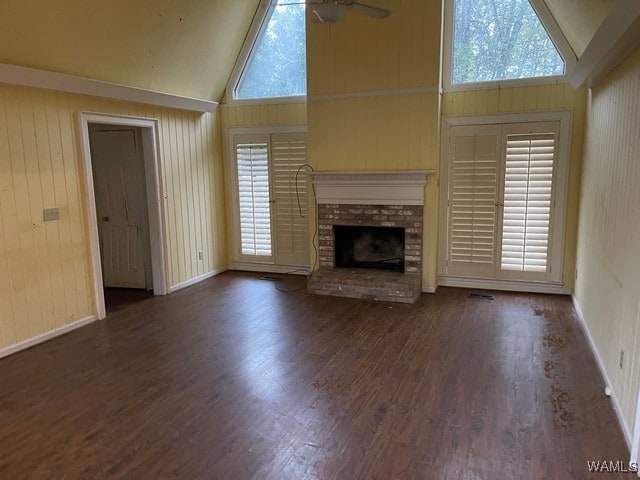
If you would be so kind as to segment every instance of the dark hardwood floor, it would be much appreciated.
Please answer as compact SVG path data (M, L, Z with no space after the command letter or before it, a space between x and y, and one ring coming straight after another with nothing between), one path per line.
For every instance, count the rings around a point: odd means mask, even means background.
M569 297L493 292L495 300L469 298L470 290L443 288L411 305L314 296L301 291L284 294L255 274L229 272L168 296L146 299L79 330L0 361L0 479L8 479L372 479L593 479L633 478L632 474L589 474L587 460L628 460L628 452L594 360L578 326ZM304 277L285 277L277 284L282 291L303 287Z
M104 295L107 315L111 315L134 304L141 302L153 297L153 291L141 289L121 288L104 288Z

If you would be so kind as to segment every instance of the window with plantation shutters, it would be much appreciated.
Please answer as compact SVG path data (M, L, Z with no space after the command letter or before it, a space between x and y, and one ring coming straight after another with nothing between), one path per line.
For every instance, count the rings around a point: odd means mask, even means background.
M517 282L535 290L542 284L562 286L562 257L568 135L560 136L562 120L475 125L460 123L447 119L444 123L451 122L445 131L448 137L445 144L441 179L443 183L442 202L444 227L441 236L442 247L439 268L440 285L473 286L479 285L500 288L509 288L510 283ZM561 132L568 132L566 125ZM558 181L561 185L559 198Z
M241 251L242 255L263 256L270 257L272 253L271 238L271 225L268 158L268 145L264 143L238 143L236 147L237 171Z
M451 158L449 169L450 186L448 202L449 221L448 262L449 271L456 275L491 275L494 269L495 257L495 247L497 180L500 150L498 130L496 126L473 127L461 126L453 129L450 142Z
M301 133L271 134L271 142L275 220L277 226L276 235L276 257L279 263L286 265L306 265L309 260L309 248L307 206L307 192L306 171L299 168L307 162L306 133Z
M510 134L506 136L506 154L504 174L504 189L501 266L502 270L529 272L546 272L548 265L549 240L552 199L552 186L554 166L555 133L541 133L539 134Z
M275 127L271 132L267 129L234 129L230 134L230 144L234 145L232 164L236 176L232 186L236 200L234 207L234 263L239 267L250 269L252 265L261 265L261 269L267 269L266 265L272 265L277 272L309 267L309 239L307 205L307 172L305 167L307 159L306 131L284 131Z

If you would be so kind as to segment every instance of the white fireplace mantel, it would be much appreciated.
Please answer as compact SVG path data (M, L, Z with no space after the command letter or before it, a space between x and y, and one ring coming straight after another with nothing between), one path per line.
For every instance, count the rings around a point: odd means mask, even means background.
M417 171L381 171L343 172L335 171L315 172L311 173L315 190L317 204L354 204L377 205L424 205L424 188L426 184L428 175L435 173L435 170L419 170Z

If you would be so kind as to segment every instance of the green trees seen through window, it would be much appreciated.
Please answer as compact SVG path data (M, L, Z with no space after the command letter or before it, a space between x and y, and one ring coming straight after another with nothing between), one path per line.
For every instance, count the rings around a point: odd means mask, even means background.
M292 4L286 1L280 0L264 21L268 22L259 35L248 59L235 91L235 99L273 98L278 97L306 95L306 57L305 24L305 4Z
M565 71L565 64L548 34L528 0L454 0L454 18L452 46L452 84L493 81L563 75Z

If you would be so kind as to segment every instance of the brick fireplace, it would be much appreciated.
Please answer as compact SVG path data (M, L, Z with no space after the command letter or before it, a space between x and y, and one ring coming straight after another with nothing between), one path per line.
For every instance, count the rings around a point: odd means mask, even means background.
M312 173L318 206L318 241L319 267L309 279L308 288L310 293L409 303L415 302L421 294L424 190L427 175L432 171L411 171L407 172L316 172ZM355 262L356 267L341 267L342 261L336 262L336 230L346 226L365 227L365 234L370 236L380 231L383 238L390 238L402 244L401 255L396 244L393 254L386 254L383 246L380 253L358 253L365 261ZM401 268L390 268L375 262L393 262L401 264ZM380 240L368 238L367 242L377 251ZM360 238L355 233L354 242Z

